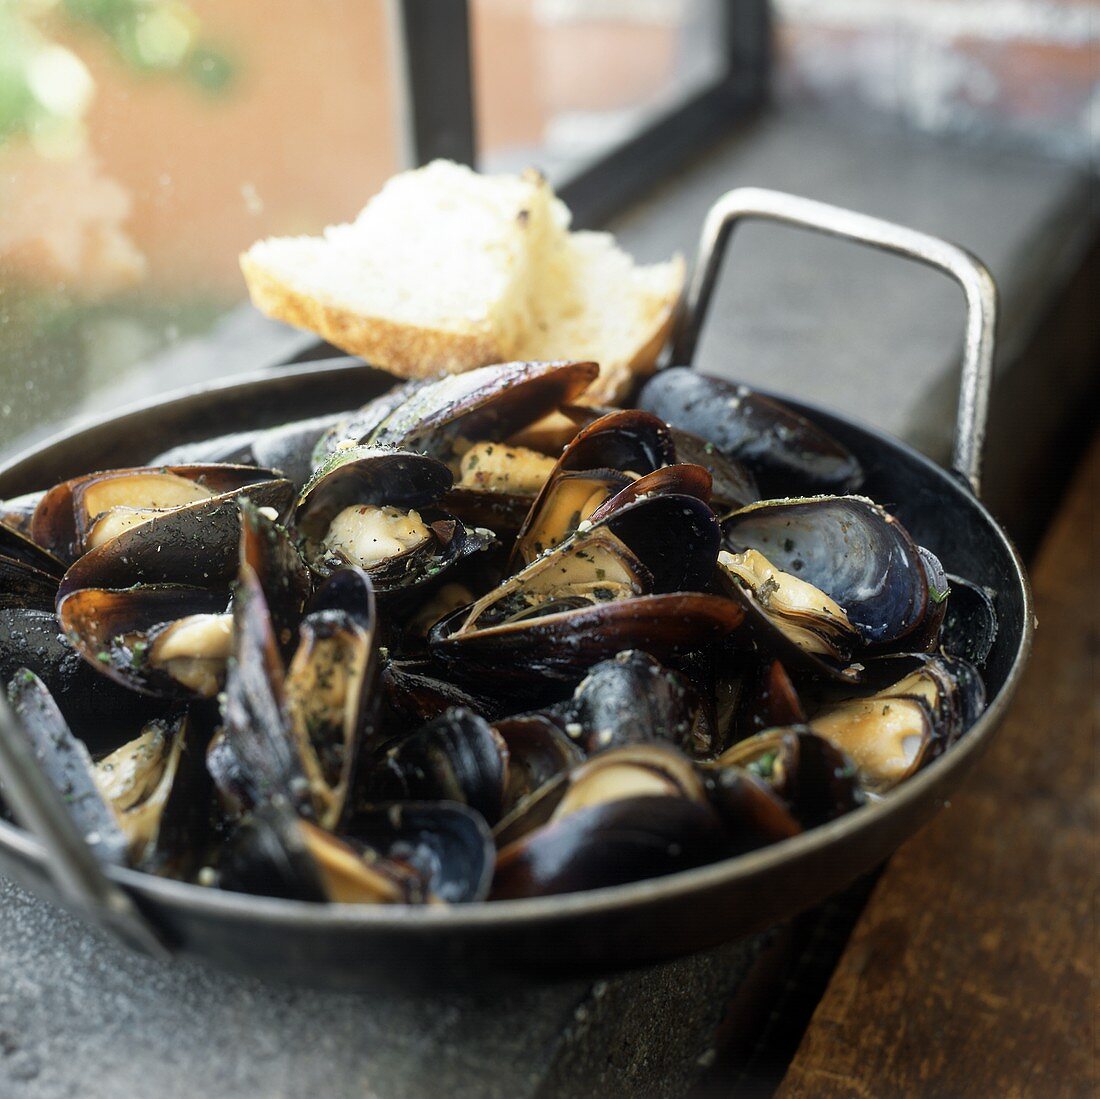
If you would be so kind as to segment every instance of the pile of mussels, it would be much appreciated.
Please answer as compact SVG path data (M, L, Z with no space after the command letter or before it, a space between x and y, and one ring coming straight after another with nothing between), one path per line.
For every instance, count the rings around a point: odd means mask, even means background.
M606 886L683 870L786 839L879 797L953 744L985 707L980 667L997 631L992 604L982 589L952 576L884 509L860 494L861 466L836 440L783 406L731 383L676 368L653 377L634 410L597 409L575 404L598 371L593 363L513 363L399 386L354 413L192 444L155 457L147 467L96 471L0 506L0 670L19 723L90 845L103 860L222 889L314 901L437 903L546 895Z

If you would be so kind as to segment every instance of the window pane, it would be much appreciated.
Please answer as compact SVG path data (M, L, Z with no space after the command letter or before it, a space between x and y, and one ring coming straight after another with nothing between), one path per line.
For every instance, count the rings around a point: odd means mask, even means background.
M725 65L720 25L721 0L472 0L474 58L481 165L492 170L513 170L535 163L556 183L645 125L649 120L723 76Z
M0 420L0 451L9 451L24 434L79 411L114 405L140 392L178 386L182 377L155 357L168 346L208 330L247 296L237 263L238 253L263 235L316 231L326 223L352 217L397 165L384 4L334 0L304 6L288 0L85 0L19 0L0 6Z

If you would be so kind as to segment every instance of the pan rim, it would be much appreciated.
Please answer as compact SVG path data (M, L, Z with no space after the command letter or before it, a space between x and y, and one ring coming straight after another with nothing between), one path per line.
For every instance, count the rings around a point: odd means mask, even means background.
M838 412L767 390L756 390L810 415L830 418L860 434L872 436L904 454L922 468L927 477L961 493L1000 542L1012 567L1010 581L1022 594L1022 632L1003 684L972 728L945 753L879 801L868 804L833 821L773 845L707 865L656 878L574 893L532 898L442 906L319 904L222 891L119 867L106 867L107 876L139 900L201 917L276 927L342 930L417 935L427 928L451 931L546 926L583 916L636 914L652 905L681 900L696 893L773 874L788 864L792 867L892 816L902 816L983 752L1013 699L1032 646L1034 631L1033 599L1028 577L1016 547L982 502L957 477L907 443ZM174 390L100 416L86 416L0 463L0 480L21 474L27 466L83 432L106 427L166 406L276 380L293 381L312 376L378 372L368 364L347 358L292 366L274 367ZM0 820L0 849L28 863L48 882L49 874L45 849L37 837L17 826Z

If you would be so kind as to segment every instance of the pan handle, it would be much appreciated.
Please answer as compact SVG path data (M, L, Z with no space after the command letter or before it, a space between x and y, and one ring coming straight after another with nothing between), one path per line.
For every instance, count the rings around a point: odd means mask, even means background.
M995 337L997 298L995 282L984 264L964 248L933 236L853 211L774 190L742 187L728 192L716 201L706 216L693 275L672 341L673 363L690 366L730 235L738 222L748 219L760 219L803 228L870 246L905 257L947 273L959 283L965 294L967 313L963 358L951 466L979 496L981 467L985 439Z
M172 955L161 936L126 892L107 877L102 866L87 844L65 806L62 796L45 775L26 740L19 732L18 719L0 691L0 789L16 817L45 847L48 873L61 896L132 948L157 959L166 959Z

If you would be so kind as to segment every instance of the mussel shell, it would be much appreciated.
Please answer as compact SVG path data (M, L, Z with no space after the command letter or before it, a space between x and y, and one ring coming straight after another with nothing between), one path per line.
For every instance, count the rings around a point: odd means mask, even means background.
M496 851L489 828L481 815L466 805L445 801L405 802L362 807L348 823L344 833L380 853L385 859L410 867L421 880L430 899L450 903L469 903L486 899L492 880Z
M122 865L127 863L128 841L109 803L105 801L95 781L93 764L86 746L73 735L56 703L41 680L27 669L19 669L7 685L8 697L17 720L16 728L4 732L25 737L46 777L63 798L69 813L89 848L102 861Z
M592 666L626 649L640 648L663 662L725 637L740 625L745 613L729 599L691 592L639 597L557 613L522 623L522 628L506 627L482 630L458 636L452 634L462 623L465 609L448 616L431 631L432 652L455 677L482 690L491 689L495 695L518 695L532 699L560 693L560 685L578 683Z
M504 801L507 812L558 775L565 774L583 762L585 758L584 752L546 713L532 712L496 720L493 724L508 749L508 778Z
M803 828L808 829L834 819L862 805L865 800L853 762L807 725L767 730L734 745L708 766L714 773L733 766L765 779L786 803Z
M755 479L747 467L723 454L715 445L689 432L671 426L670 430L676 451L677 462L704 467L711 476L711 500L715 510L722 514L739 509L761 499L760 492Z
M692 497L704 503L710 503L712 482L709 472L702 466L683 463L677 463L647 474L628 484L593 511L589 521L596 522L636 502L658 495L676 495Z
M161 521L180 512L198 508L204 516L246 491L257 505L273 506L280 511L289 503L294 488L272 471L251 466L220 464L164 467L136 467L96 472L58 484L45 493L35 510L31 524L31 536L36 543L49 549L63 560L71 562L83 552L83 522L77 513L85 491L93 482L146 474L170 473L192 481L214 493L212 497L178 508L169 509L152 521Z
M130 647L115 641L126 635L138 635L145 646L154 639L158 628L190 615L223 613L226 608L225 591L184 585L164 584L137 586L125 589L85 588L60 594L57 609L58 620L67 638L80 656L99 672L133 691L158 697L179 699L193 697L193 692L147 660L147 648Z
M315 815L323 827L335 829L344 818L362 750L374 740L381 696L377 686L377 624L373 594L368 576L360 570L349 569L333 575L314 596L310 613L301 621L298 645L284 678L284 710L289 735L294 735L303 769L309 782Z
M996 640L999 628L993 593L989 590L956 576L948 575L949 593L946 603L946 610L939 637L939 645L946 654L963 658L980 668L985 664Z
M0 555L0 610L31 609L41 611L52 611L56 600L58 581L56 577L20 560Z
M258 433L254 430L227 433L210 438L195 440L174 446L151 457L146 464L150 467L210 464L261 465L253 460L252 443Z
M119 745L119 724L136 725L160 712L163 707L161 701L125 688L82 659L64 635L52 611L0 608L0 683L7 683L20 668L27 668L42 680L56 701L69 725L97 752L111 750Z
M625 745L652 742L665 742L683 746L690 736L693 720L687 690L681 678L644 652L630 649L594 666L578 686L566 711L568 732L576 737L587 754Z
M928 585L919 549L899 522L871 500L854 496L765 500L734 513L722 521L723 542L732 550L756 549L779 569L814 585L838 603L867 644L881 645L894 643L913 632L926 616Z
M31 527L34 511L45 494L45 490L28 493L17 497L0 500L0 523L29 538L31 534Z
M323 903L329 900L319 870L309 852L293 813L269 806L260 808L243 819L221 849L218 866L219 886L233 891L273 897Z
M852 492L863 483L863 471L856 457L822 429L785 406L732 381L700 373L692 369L679 367L659 372L646 382L640 393L638 405L670 424L711 442L728 457L746 463L763 482L766 495L786 496L801 491Z
M0 560L13 560L41 572L59 579L65 571L65 564L55 555L39 546L28 537L26 533L0 520Z
M805 711L797 690L781 661L764 659L754 663L745 673L738 695L736 711L732 721L734 739L743 739L770 728L804 724L806 720Z
M492 824L499 818L503 810L508 776L508 749L502 737L483 718L467 710L456 708L447 711L389 749L381 760L364 776L360 801L413 801L446 800L470 806Z
M565 447L558 461L558 468L563 470L616 469L641 475L674 463L677 457L671 434L666 424L655 416L637 409L611 410L584 426Z
M373 446L358 446L338 451L316 470L299 495L295 508L295 525L305 536L320 541L339 512L351 505L391 505L406 509L421 508L436 502L451 486L453 478L449 468L427 455L411 451Z
M300 490L310 479L313 473L313 450L323 434L349 414L326 414L269 428L254 435L251 441L249 460L259 466L278 470Z
M294 738L290 734L285 716L286 708L285 676L263 590L250 566L242 565L233 605L233 653L228 663L223 704L226 742L238 764L237 777L249 807L260 808L276 800L293 809L299 815L311 819L315 813L310 788Z
M501 441L579 396L598 375L598 365L588 362L517 362L484 367L429 382L410 391L362 439L376 446L409 446L448 461L454 438L459 435L473 441ZM325 439L321 446L331 451L332 441Z
M721 537L721 533L713 513L703 501L693 497L678 495L657 495L629 502L605 514L591 526L605 526L630 548L651 573L654 593L703 591L707 588L711 580Z
M488 491L455 485L441 498L440 505L442 510L461 521L468 528L488 528L500 537L516 536L534 501L534 494Z
M558 819L502 849L498 854L491 899L509 899L570 893L662 876L717 861L729 852L729 840L717 815L709 805L674 797L635 797L591 806Z
M779 842L803 832L803 826L773 787L747 770L732 765L708 774L706 782L709 799L725 826L730 839L730 855L740 854Z
M174 509L127 530L82 555L69 568L62 581L59 599L81 588L127 588L137 585L173 584L225 590L237 574L242 534L241 505L250 506L253 526L261 521L274 527L265 517L255 518L255 508L272 506L279 511L287 505L290 489L289 482L278 480L256 484L249 489L249 497L218 497ZM264 571L265 578L282 586L286 578ZM282 564L289 568L289 558L280 558Z
M381 684L391 719L385 724L404 723L406 727L418 727L441 714L450 707L461 707L483 716L488 716L496 712L499 703L481 697L460 687L439 675L439 669L429 661L390 661L381 672Z

